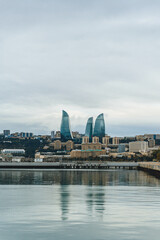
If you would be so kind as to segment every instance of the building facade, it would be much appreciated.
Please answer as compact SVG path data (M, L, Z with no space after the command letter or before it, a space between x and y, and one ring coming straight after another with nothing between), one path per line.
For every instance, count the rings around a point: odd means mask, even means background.
M91 142L92 141L93 131L93 117L90 117L87 122L86 128L85 131L85 136L89 137L89 141Z
M72 140L72 136L70 128L70 125L69 116L67 112L63 110L62 113L62 118L60 131L61 133L61 140L63 141Z
M112 140L112 144L117 145L119 144L119 138L117 137L113 137Z
M133 152L135 153L138 152L136 153L141 152L147 152L148 150L148 142L144 141L137 141L135 142L130 142L129 145L129 152Z
M95 123L93 136L95 136L99 137L100 142L102 142L102 139L105 135L105 124L104 119L104 115L103 113L99 115L98 116L96 119Z
M85 143L87 144L82 144L81 147L82 150L101 150L102 146L101 143Z
M96 136L92 138L92 143L96 144L99 143L99 137Z
M125 144L119 144L118 147L118 153L124 153L125 151Z
M104 155L106 154L106 151L104 150L72 150L70 154L71 158L86 158L84 159L89 158L101 157L99 156Z
M69 140L66 142L66 151L71 151L72 149L73 151L74 145L73 141Z
M3 135L6 137L10 136L10 130L3 130Z
M61 150L62 146L62 144L60 140L56 140L55 142L54 140L54 150Z
M107 146L109 143L110 136L106 136L102 138L102 143Z
M84 144L89 143L89 137L88 136L84 136L83 138L82 136L82 144Z

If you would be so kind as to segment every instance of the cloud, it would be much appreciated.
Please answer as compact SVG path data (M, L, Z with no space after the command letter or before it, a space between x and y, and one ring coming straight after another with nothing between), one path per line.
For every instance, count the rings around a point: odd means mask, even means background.
M37 133L59 128L62 108L68 110L71 117L73 130L83 130L88 117L92 116L96 117L99 113L104 112L106 117L106 126L110 126L109 131L116 135L134 133L132 125L139 129L144 125L150 132L155 131L160 116L159 109L160 96L159 91L160 84L159 79L160 72L159 67L159 42L160 36L159 29L160 25L159 14L160 1L137 1L118 0L108 1L104 0L72 1L35 0L35 1L6 0L0 2L1 6L0 13L0 49L1 53L0 64L0 106L1 110L0 123L1 128L9 128L18 130L18 125L23 130L31 128ZM118 125L116 134L113 127Z

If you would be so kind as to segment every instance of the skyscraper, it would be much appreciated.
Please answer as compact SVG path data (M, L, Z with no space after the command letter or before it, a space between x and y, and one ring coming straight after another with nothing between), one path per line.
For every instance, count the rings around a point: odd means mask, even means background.
M95 123L93 136L95 136L99 137L100 143L102 140L102 139L105 135L105 126L104 117L103 113L99 115L98 116L96 119Z
M10 136L10 130L3 130L3 135L6 137Z
M67 112L63 110L62 113L61 130L60 128L61 133L61 137L62 141L64 141L71 140L72 138L72 136L70 128L69 116Z
M55 136L55 131L51 131L51 139L53 140Z
M85 136L89 137L89 141L91 142L92 141L93 131L93 117L90 117L87 122L86 128L85 131Z

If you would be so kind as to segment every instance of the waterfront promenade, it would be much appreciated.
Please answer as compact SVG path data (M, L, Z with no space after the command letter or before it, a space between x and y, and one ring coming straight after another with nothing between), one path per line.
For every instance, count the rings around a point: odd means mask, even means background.
M57 169L100 169L119 168L124 168L131 169L139 167L137 162L98 162L93 161L79 162L74 161L76 162L39 162L41 163L35 162L0 162L0 168L22 168L36 169L34 168L44 169L42 168L48 169L46 168L52 169L50 168Z
M160 175L160 163L158 162L141 162L138 164L138 168L142 170L157 174L158 175Z
M49 169L130 169L128 170L136 169L145 171L157 176L160 176L160 163L158 162L110 162L112 161L106 162L90 161L80 162L74 161L72 162L0 162L0 169Z

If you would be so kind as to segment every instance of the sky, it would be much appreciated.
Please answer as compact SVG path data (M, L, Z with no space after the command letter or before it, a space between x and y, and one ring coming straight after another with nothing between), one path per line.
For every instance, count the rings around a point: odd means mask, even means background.
M104 113L106 126L106 133L112 136L130 136L147 133L160 133L160 44L160 0L154 0L63 0L0 0L0 129L0 133L5 129L9 129L13 132L18 131L28 131L37 134L48 134L52 130L60 130L62 110L67 111L70 117L71 127L73 131L79 130L83 134L88 117L93 116L95 120L98 114Z

